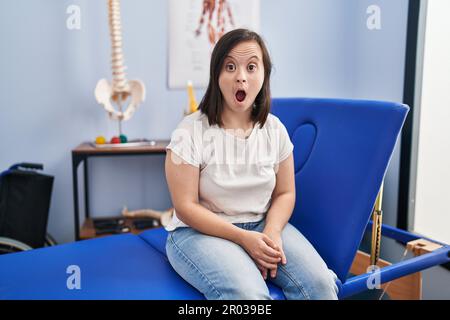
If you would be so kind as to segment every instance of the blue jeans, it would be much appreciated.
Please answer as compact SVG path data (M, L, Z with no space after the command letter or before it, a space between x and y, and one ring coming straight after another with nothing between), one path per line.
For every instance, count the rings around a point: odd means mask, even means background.
M190 227L181 227L169 233L166 244L166 250L168 258L172 266L178 274L199 291L209 300L221 299L228 300L268 300L272 299L265 281L253 260L241 246L228 240L203 234ZM270 278L269 272L268 279L283 290L285 297L290 300L317 299L315 300L337 299L338 288L336 284L337 277L333 271L329 269L318 253L304 236L294 227L288 223L282 232L283 249L287 259L287 265L278 264L276 278ZM265 219L259 222L245 223L234 224L242 229L262 232L265 224Z

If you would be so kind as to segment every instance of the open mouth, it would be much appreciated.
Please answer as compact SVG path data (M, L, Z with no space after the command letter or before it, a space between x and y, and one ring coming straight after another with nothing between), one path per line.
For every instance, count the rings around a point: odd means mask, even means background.
M246 94L247 93L243 90L238 90L235 95L237 100L237 101L241 102L245 100Z

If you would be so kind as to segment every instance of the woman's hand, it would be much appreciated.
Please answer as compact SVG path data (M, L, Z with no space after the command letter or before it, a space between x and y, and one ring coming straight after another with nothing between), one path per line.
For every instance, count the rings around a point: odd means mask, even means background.
M287 263L287 260L283 250L283 246L282 241L281 232L273 229L267 228L263 229L263 234L267 235L275 244L281 254L281 262L283 265ZM270 275L273 279L274 278L276 277L277 267L276 265L275 268L269 268L270 270ZM267 269L266 269L262 271L262 274L265 279L267 278ZM262 264L257 267L261 270Z
M264 270L277 268L277 264L282 260L282 255L278 247L274 241L269 238L266 234L254 231L245 231L241 239L240 244L254 260L261 272Z

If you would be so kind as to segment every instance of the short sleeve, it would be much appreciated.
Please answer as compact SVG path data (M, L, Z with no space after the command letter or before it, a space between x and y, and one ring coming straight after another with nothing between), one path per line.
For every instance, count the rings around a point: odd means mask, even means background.
M292 152L294 148L294 146L290 139L289 135L286 128L282 122L277 118L276 117L277 126L278 154L278 158L277 162L279 163L283 161L288 158L288 157Z
M185 117L180 123L177 127L172 133L170 142L166 149L167 150L169 149L179 157L186 162L194 166L199 167L201 163L201 139L199 139L199 135L201 135L201 121L197 121L189 117Z

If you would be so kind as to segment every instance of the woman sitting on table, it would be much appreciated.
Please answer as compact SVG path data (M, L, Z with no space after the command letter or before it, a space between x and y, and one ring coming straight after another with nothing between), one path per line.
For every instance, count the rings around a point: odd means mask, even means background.
M258 34L244 29L237 29L226 34L217 42L211 57L209 85L197 111L185 117L173 133L171 143L167 146L166 167L166 176L175 210L172 221L166 228L169 232L166 249L170 263L180 276L205 295L206 299L271 299L266 282L267 278L282 289L287 299L337 299L336 275L330 270L314 248L302 234L288 222L295 204L295 189L293 147L286 129L277 117L269 113L271 100L270 87L271 61L264 42Z

